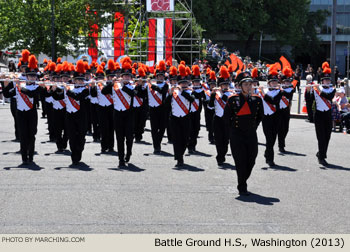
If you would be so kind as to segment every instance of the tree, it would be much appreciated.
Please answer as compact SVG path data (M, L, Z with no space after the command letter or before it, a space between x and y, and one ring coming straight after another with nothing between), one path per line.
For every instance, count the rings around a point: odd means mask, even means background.
M8 0L6 1L0 1L0 49L9 48L9 50L19 50L27 47L34 54L44 53L51 56L51 0ZM102 1L96 0L72 0L68 1L62 0L55 0L54 10L55 22L55 30L56 52L59 55L77 54L80 47L89 45L90 43L88 36L89 30L89 25L96 22L101 26L113 22L114 15L104 16L105 13L115 13L116 11L127 12L126 8L122 5L117 5L115 0L106 0Z
M226 0L218 0L214 1L196 1L193 10L198 22L204 29L204 36L208 38L213 38L219 33L226 33L235 34L244 46L246 55L249 55L253 40L258 40L261 31L266 35L271 35L276 41L277 51L285 45L291 45L293 56L303 53L312 53L319 45L319 41L317 37L316 29L322 25L328 15L327 11L309 12L310 0L234 0L230 1Z

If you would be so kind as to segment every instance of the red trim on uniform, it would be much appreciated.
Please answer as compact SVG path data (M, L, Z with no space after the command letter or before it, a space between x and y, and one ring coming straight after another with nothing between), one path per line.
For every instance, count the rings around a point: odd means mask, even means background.
M154 90L151 88L151 84L147 84L149 85L149 89L152 95L159 105L163 104L162 103L162 100L158 97Z
M23 94L17 84L17 89L19 93L23 100L30 109L34 108L33 107L33 103L31 103L31 102L27 96L28 95Z
M189 111L181 100L178 96L176 92L173 92L173 96L175 100L178 104L182 110L183 110L186 115L190 112Z
M114 88L117 95L119 99L120 99L124 106L127 110L130 109L130 106L126 100L124 96L119 88Z

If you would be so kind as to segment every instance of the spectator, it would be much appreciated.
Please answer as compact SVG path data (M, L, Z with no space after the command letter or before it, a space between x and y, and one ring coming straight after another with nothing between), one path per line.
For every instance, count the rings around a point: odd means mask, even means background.
M340 98L338 104L338 108L340 112L341 116L341 128L346 128L348 134L350 134L350 105L345 95L345 92L344 88L339 88L341 89L337 90L337 94L338 94Z
M331 110L332 116L332 131L336 132L336 127L337 123L341 122L341 116L340 112L339 105L341 98L339 92L336 92L336 93L333 99L332 104Z
M335 80L335 84L337 88L338 86L338 80L340 73L337 66L334 66L334 70Z
M321 67L318 67L317 74L317 83L320 83L320 79L322 72L323 72Z
M9 72L16 72L16 67L13 61L11 59L8 65Z

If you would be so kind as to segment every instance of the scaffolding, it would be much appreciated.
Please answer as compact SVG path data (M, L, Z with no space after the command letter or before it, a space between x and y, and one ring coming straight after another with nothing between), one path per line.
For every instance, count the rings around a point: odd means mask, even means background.
M120 40L120 46L124 39L125 55L129 55L133 59L142 62L146 62L148 55L148 39L158 39L141 36L145 28L142 24L148 25L148 20L151 18L171 18L173 21L172 55L173 59L182 60L184 55L183 54L189 55L191 65L195 58L200 58L201 39L199 34L194 34L193 29L193 25L194 17L192 9L192 0L174 0L176 5L173 11L163 12L162 11L156 12L147 12L146 6L142 2L141 0L124 0L123 2L119 1L116 1L116 5L133 5L139 7L132 9L136 12L131 11L125 16L124 31L124 35L116 37L98 37L107 40ZM129 19L132 17L137 20L135 26L131 31L129 28ZM98 47L99 51L104 51L100 44ZM108 58L112 58L112 55L104 55ZM118 50L122 51L122 47ZM164 35L164 41L165 39L165 33Z

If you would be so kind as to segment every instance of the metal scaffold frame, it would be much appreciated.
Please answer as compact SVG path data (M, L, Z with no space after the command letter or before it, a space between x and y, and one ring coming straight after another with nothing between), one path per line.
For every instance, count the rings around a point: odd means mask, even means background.
M173 51L172 49L173 59L182 60L181 54L190 54L190 63L192 64L195 57L200 58L200 44L201 40L199 35L194 33L192 28L194 17L192 9L192 0L175 0L175 2L182 10L177 12L175 7L174 11L166 12L147 12L146 7L141 0L124 0L123 2L119 1L116 1L115 5L135 5L140 6L139 10L135 13L129 12L125 19L124 30L127 34L132 33L131 37L126 39L124 37L111 37L110 40L117 39L125 39L125 54L128 54L133 60L137 60L142 62L146 62L149 51L148 50L148 43L149 37L142 36L143 29L142 24L148 25L148 18L171 18L173 21L173 36L172 41ZM129 24L128 20L130 16L136 17L137 21L135 28L129 31ZM186 22L177 31L176 28L180 26L179 22ZM100 42L98 46L99 52L101 49ZM130 51L137 52L129 55ZM136 46L135 45L134 41L137 41ZM188 37L188 31L190 32ZM100 40L103 37L99 37Z

